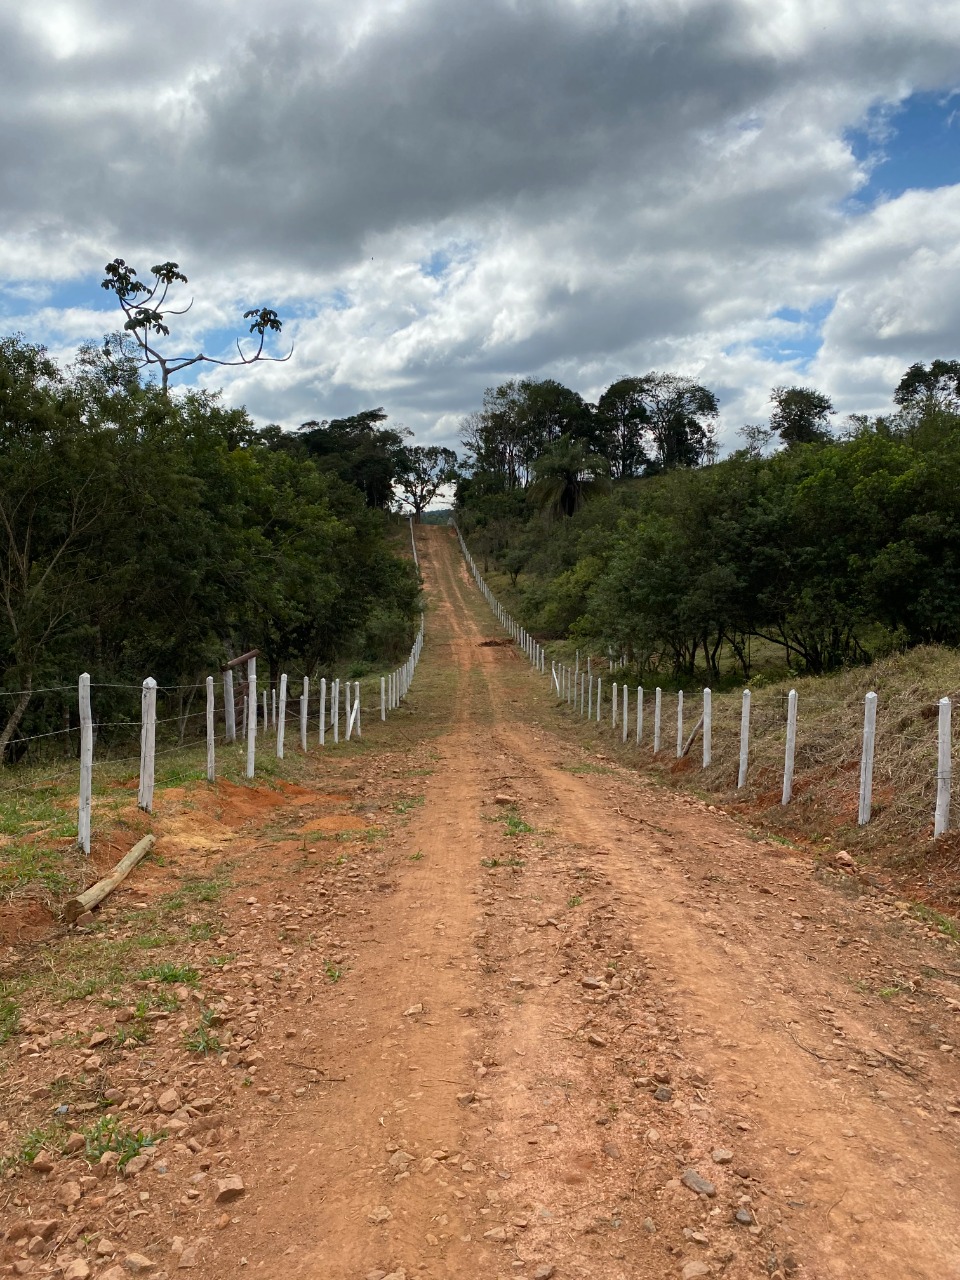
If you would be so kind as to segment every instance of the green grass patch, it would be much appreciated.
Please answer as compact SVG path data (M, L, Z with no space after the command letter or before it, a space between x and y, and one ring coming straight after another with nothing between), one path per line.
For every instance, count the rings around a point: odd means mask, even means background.
M197 986L200 976L197 970L191 966L181 966L168 962L148 966L140 970L136 975L137 979L144 981L156 980L168 984L179 984Z
M85 1139L84 1157L92 1164L96 1164L107 1151L118 1152L117 1168L121 1169L134 1157L146 1148L153 1147L159 1139L139 1131L132 1131L125 1128L116 1116L102 1115L87 1129L82 1131Z
M911 905L911 913L916 918L924 923L933 925L944 936L954 941L960 941L960 926L956 920L941 913L923 904L917 904Z
M221 1053L223 1046L212 1029L213 1019L215 1015L212 1009L205 1008L201 1010L198 1026L184 1036L185 1047L191 1052L204 1055Z

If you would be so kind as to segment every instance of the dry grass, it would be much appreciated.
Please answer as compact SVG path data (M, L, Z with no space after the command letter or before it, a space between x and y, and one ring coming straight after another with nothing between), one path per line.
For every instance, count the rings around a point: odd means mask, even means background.
M714 693L713 761L709 769L702 770L702 741L699 734L685 760L676 760L676 694L663 693L661 754L652 757L653 696L645 693L644 742L638 756L643 765L670 784L690 789L755 824L801 844L840 848L895 873L912 893L956 911L960 906L960 831L932 841L937 767L937 703L943 695L960 701L960 651L927 645L867 666L824 677L796 677L790 681L760 682L752 687L750 764L746 787L737 791L741 692ZM857 824L864 697L871 690L879 694L871 824L861 829ZM785 809L781 805L787 700L790 687L798 692L798 727L793 800ZM689 734L702 711L701 691L685 692L685 734ZM623 748L624 761L637 762L636 746ZM960 714L954 715L954 739L960 734ZM960 824L960 807L954 802L954 821ZM631 687L630 714L635 717L634 691Z

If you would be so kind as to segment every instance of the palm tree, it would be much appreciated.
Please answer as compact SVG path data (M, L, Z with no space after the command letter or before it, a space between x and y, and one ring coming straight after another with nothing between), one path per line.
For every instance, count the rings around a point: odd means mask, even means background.
M565 434L539 456L534 465L535 482L531 487L531 495L541 510L549 510L554 517L570 517L579 509L585 500L601 487L606 488L609 477L609 463L607 459L590 451L584 443Z

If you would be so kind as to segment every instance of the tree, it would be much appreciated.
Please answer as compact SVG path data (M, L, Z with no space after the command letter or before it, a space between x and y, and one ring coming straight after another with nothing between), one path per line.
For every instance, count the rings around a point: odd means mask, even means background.
M457 455L453 450L440 446L408 446L403 449L399 461L396 483L404 501L412 508L415 521L419 524L423 512L444 485L452 483L457 479Z
M835 411L830 398L812 388L796 387L774 387L771 393L771 400L776 407L770 419L771 429L776 432L787 447L812 443L822 443L832 439L827 420Z
M598 424L604 439L604 450L610 461L612 474L615 479L625 479L640 475L644 467L649 461L644 445L644 437L649 421L648 410L643 398L644 380L637 377L625 377L610 385L598 401Z
M920 363L912 364L903 376L894 393L894 402L902 409L926 409L933 408L945 410L955 413L960 412L960 361L953 360L947 361L936 359L928 367Z
M555 516L570 517L609 475L609 464L606 459L589 451L584 442L563 435L548 449L543 452L535 464L536 479L530 495L542 510L547 509Z
M388 416L380 406L345 418L319 422L314 420L304 423L294 435L284 434L278 442L282 447L295 450L299 446L325 470L333 472L346 482L354 485L363 493L368 507L387 510L393 499L393 487L402 464L405 442L412 434L403 428L393 429L379 426Z
M251 321L249 333L258 335L259 339L255 352L245 355L238 339L236 344L239 356L236 360L219 359L200 353L190 356L163 355L156 345L156 339L169 337L170 330L165 317L183 315L191 309L192 301L182 308L167 308L166 301L171 287L189 282L175 261L154 265L150 270L155 280L149 286L137 278L137 271L119 257L106 264L102 288L115 294L125 317L124 331L132 335L139 347L141 368L156 365L160 372L162 392L167 393L171 375L202 362L225 366L247 365L259 361L284 362L292 356L292 350L284 357L264 355L264 348L268 332L281 332L282 324L276 311L265 306L244 311L243 318Z
M668 471L680 467L699 466L713 457L716 449L714 436L719 407L715 393L686 377L664 373L652 372L636 380L635 394L647 417L646 434L653 456L648 466L649 471Z

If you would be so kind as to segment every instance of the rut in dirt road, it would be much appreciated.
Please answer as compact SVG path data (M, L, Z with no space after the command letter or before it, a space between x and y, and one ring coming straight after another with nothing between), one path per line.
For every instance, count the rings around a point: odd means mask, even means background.
M327 1081L284 1114L257 1120L250 1157L258 1209L240 1223L210 1274L231 1275L241 1254L254 1275L332 1280L421 1276L484 1280L512 1276L623 1280L663 1277L960 1277L956 1066L947 1045L956 1034L955 988L931 980L911 1004L893 1008L856 990L854 951L866 948L898 970L944 962L924 937L909 935L879 895L850 899L815 881L802 858L753 839L723 815L645 783L636 773L584 751L582 729L564 725L541 681L509 647L487 644L497 629L466 573L451 531L422 528L416 536L429 600L421 705L450 720L433 739L411 744L407 766L422 777L422 798L384 850L382 879L363 885L363 910L341 926L355 956L342 981L299 1011L313 1063L322 1063ZM372 749L364 765L384 797L392 784Z

